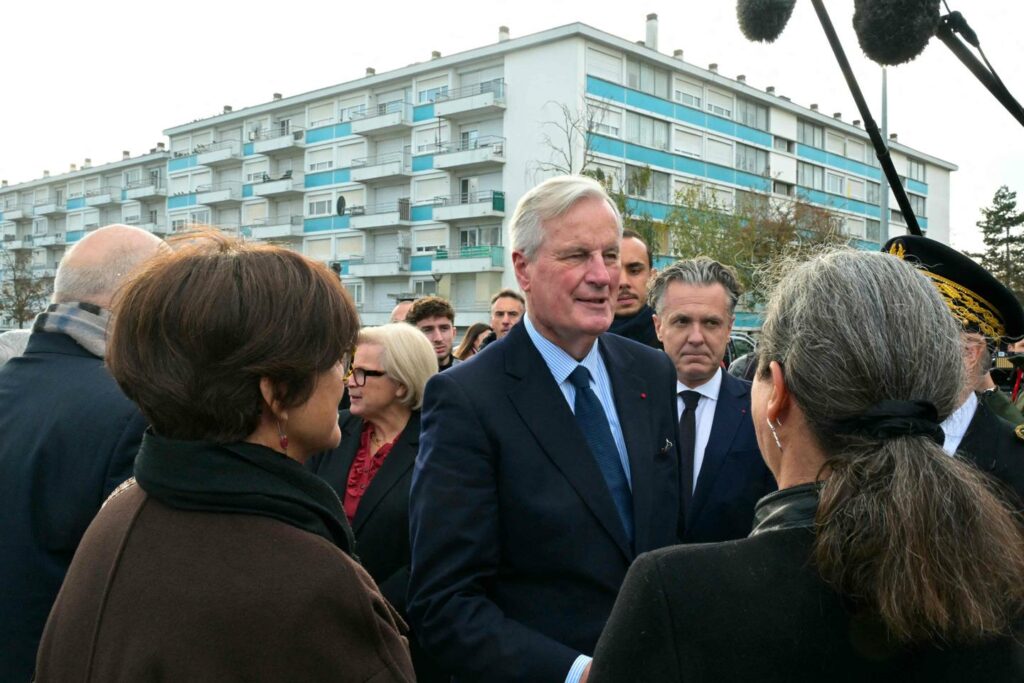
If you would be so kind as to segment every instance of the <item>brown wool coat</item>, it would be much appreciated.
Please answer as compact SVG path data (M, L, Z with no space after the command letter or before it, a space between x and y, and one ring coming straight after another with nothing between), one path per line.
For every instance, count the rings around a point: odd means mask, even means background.
M402 682L415 680L400 619L380 594L372 579L355 561L325 539L269 517L177 510L150 498L135 484L114 495L100 512L83 539L44 630L37 661L37 681L63 683L161 681L203 681Z

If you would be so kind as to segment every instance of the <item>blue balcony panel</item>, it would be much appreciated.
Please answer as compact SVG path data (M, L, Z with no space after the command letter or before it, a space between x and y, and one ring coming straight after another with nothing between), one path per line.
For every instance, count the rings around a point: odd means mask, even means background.
M350 121L338 124L330 125L305 131L305 140L307 145L339 138L346 137L352 135Z
M413 172L430 170L433 169L433 155L421 155L412 157L412 170Z
M434 118L434 103L429 103L413 107L413 122L420 122Z
M196 166L196 154L183 157L173 158L168 161L168 172L174 172L188 169Z
M79 230L77 231L71 231L67 232L65 236L65 242L70 243L76 242L81 239L84 235L84 231Z
M856 249L866 251L878 251L882 248L878 242L856 238L850 238L849 244Z
M859 200L848 198L818 190L798 186L798 194L813 203L831 207L837 210L843 210L860 214L873 219L880 219L880 210L877 205L869 204Z
M411 257L411 272L428 272L431 270L432 256L428 255L416 255Z
M305 219L304 224L304 233L311 233L332 230L347 229L349 226L349 215L342 216L329 216Z
M867 177L877 181L881 179L881 170L863 163L845 157L803 144L797 144L797 156L822 164Z
M756 312L744 312L738 311L735 313L734 328L757 329L761 329L763 322L763 318L761 314Z
M351 174L349 168L345 168L306 174L304 182L306 188L312 188L347 183L351 182Z
M411 207L411 221L428 221L433 220L433 205L417 205Z
M67 200L66 205L66 210L71 210L83 208L85 207L85 197L75 197Z
M195 193L172 196L167 198L167 209L176 209L189 207L197 204L197 198Z
M906 189L913 192L924 195L928 195L928 185L925 183L914 179L908 178L906 182Z
M252 156L254 153L254 143L247 143L243 145L243 156Z

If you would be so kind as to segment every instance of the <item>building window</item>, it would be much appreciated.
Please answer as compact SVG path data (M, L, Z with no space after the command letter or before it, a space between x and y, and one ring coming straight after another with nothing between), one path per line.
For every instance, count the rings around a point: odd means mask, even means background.
M786 196L793 196L795 193L795 186L792 184L780 181L773 181L773 187L772 189L773 193Z
M769 162L769 156L767 151L739 143L736 145L735 166L736 168L753 174L766 176L770 175Z
M447 96L448 92L448 86L446 85L418 91L417 98L418 103L428 103L433 102L440 98Z
M725 93L722 93L709 89L707 93L707 110L713 114L727 118L731 118L733 114L733 100L731 96Z
M594 106L588 106L588 115L592 132L615 137L619 137L621 133L622 112L618 110L613 110L602 107Z
M349 282L344 284L345 289L347 289L355 305L360 306L364 303L364 286L362 282Z
M845 196L845 177L831 173L826 173L826 190L830 193Z
M437 284L433 279L428 280L420 279L414 281L414 292L418 297L432 295L436 294L437 290Z
M867 203L877 205L880 201L880 183L870 181L866 181L865 194L865 200Z
M675 153L696 158L702 157L703 138L699 133L679 128L674 129L674 139L673 148Z
M845 142L845 138L831 132L826 132L826 142L825 147L827 151L844 157L846 152Z
M865 237L868 241L879 242L881 241L881 226L880 221L872 219L866 219L865 224Z
M673 98L676 102L698 109L702 109L703 86L677 78L674 79Z
M654 119L649 117L627 112L626 117L626 141L652 148L664 150L669 150L669 126L667 122Z
M847 196L856 199L864 199L864 181L853 178L847 178Z
M333 154L333 147L327 149L323 149L311 151L307 153L307 171L314 172L328 170L334 167Z
M769 196L766 194L742 190L736 190L735 200L737 208L750 212L757 213L766 210L769 205Z
M923 162L912 158L908 158L908 177L925 183L926 178L925 171L925 166Z
M824 127L801 120L798 123L798 141L803 144L822 149L824 148Z
M655 202L666 203L670 202L670 188L671 184L669 174L632 166L627 166L627 194L633 197L650 200ZM646 187L643 182L644 176L649 172Z
M906 221L902 211L894 209L890 210L890 222L898 223L905 225Z
M824 168L819 166L803 162L798 162L798 184L804 187L819 190L824 190Z
M926 198L922 196L908 193L908 197L910 204L915 216L922 217L926 217Z
M750 127L766 131L769 129L768 120L768 107L762 104L742 98L737 98L736 105L736 113L735 120L740 123Z
M627 87L667 99L669 95L669 72L644 62L627 59Z
M315 195L308 198L307 216L325 216L332 214L332 197L329 195Z
M773 142L773 148L777 151L791 153L795 153L795 144L792 140L788 140L784 138L774 137Z

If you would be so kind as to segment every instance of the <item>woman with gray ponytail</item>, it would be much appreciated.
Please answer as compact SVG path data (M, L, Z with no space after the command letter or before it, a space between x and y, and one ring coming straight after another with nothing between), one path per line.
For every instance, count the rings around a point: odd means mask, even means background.
M632 566L595 654L589 683L609 681L1024 681L1024 525L984 475L966 461L945 455L939 422L955 408L964 379L959 330L933 285L909 264L882 254L839 250L788 269L768 304L759 350L759 365L752 392L752 413L762 454L780 489L759 501L751 537L721 544L673 547L640 556Z

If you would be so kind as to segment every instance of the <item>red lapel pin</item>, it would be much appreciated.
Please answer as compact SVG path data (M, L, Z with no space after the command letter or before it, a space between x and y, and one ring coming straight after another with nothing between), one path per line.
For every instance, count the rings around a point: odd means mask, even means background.
M640 395L641 399L646 399L647 396L646 393L641 393Z

